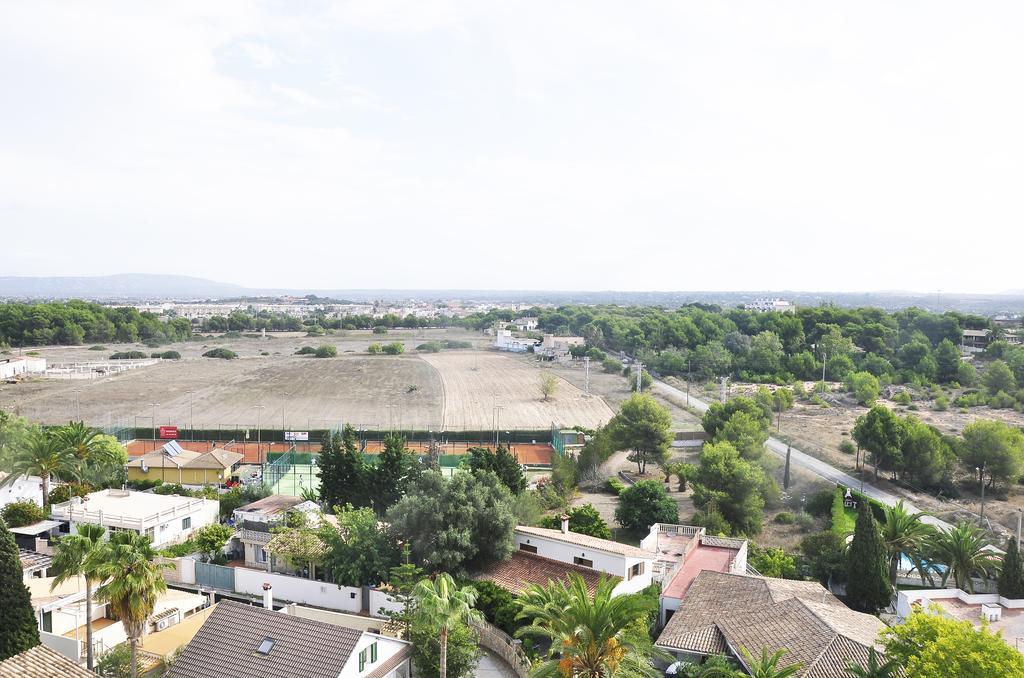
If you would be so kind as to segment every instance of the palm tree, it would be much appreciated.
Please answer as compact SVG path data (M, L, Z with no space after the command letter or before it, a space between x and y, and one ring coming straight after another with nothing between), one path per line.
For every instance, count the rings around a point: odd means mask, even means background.
M905 555L917 564L923 580L927 567L920 556L933 531L929 525L921 521L922 512L912 513L906 509L903 501L899 500L895 505L885 507L885 521L882 526L881 532L888 552L890 584L895 588L899 564L902 556Z
M751 655L745 648L741 647L740 650L748 667L749 675L753 678L789 678L802 669L802 663L796 663L783 667L779 667L779 661L787 651L783 649L778 650L770 655L767 648L762 648L761 656L757 658Z
M531 624L520 629L516 635L538 635L551 641L547 660L534 665L530 675L540 677L573 675L578 678L604 678L617 675L642 676L661 676L649 661L654 654L662 654L652 648L646 633L636 634L636 621L647 616L648 606L642 597L630 595L612 596L616 581L601 577L591 598L583 578L572 572L567 583L560 581L550 583L544 587L533 585L522 594L523 608L517 618L532 618Z
M413 595L416 601L417 614L433 628L437 629L440 645L440 678L446 678L448 637L451 627L460 622L479 621L484 618L480 611L473 609L477 595L475 589L469 585L458 589L451 576L442 572L433 581L429 578L421 580L415 587Z
M157 553L153 548L149 538L130 531L120 531L112 534L108 542L101 548L94 551L86 558L84 569L94 572L98 578L108 580L95 591L97 598L109 603L111 610L124 626L131 650L132 678L137 677L137 646L154 608L157 597L168 589L160 571L174 566L168 563L153 563Z
M86 563L92 553L105 547L104 540L106 529L100 525L90 524L79 524L75 534L71 534L57 540L53 558L52 566L56 574L51 585L51 591L60 584L78 576L84 576L86 589L86 622L87 668L91 671L94 665L92 613L92 586L100 581L94 569L86 569ZM95 561L90 565L95 568Z
M961 522L947 532L937 531L930 544L929 554L931 558L945 565L946 569L942 576L942 587L946 585L948 578L952 576L957 587L973 594L973 575L979 574L987 578L999 572L999 559L994 551L990 550L991 542L980 529L969 523Z
M867 666L861 666L850 661L845 671L849 674L858 678L894 678L900 674L901 668L895 658L887 659L873 647L869 650L869 654Z
M71 450L66 447L57 437L37 429L30 436L25 446L16 452L11 464L11 473L0 486L12 483L22 476L38 475L41 479L44 513L49 504L49 488L51 476L62 477L78 477L78 461Z
M77 422L71 422L57 430L57 436L74 454L77 459L82 463L86 462L93 454L98 452L100 448L97 438L100 433L97 429L87 426L82 421Z

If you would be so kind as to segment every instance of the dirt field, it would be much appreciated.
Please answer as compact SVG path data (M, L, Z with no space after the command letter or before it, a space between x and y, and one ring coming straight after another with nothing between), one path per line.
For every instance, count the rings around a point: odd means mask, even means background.
M571 383L559 377L559 385L548 401L543 400L539 386L543 374L558 374L532 361L528 362L500 353L466 352L454 351L423 355L421 359L438 370L444 394L444 429L489 429L495 426L495 408L501 408L497 413L499 429L547 428L553 423L559 426L577 425L595 427L609 420L614 414L601 397L587 396Z
M594 426L609 419L613 413L600 397L587 397L565 380L548 402L542 401L539 386L543 368L510 355L478 350L456 350L433 354L418 354L414 347L431 340L455 339L471 341L480 348L489 342L483 335L457 330L395 330L383 336L357 330L340 336L308 337L298 334L271 335L267 338L208 338L150 349L140 345L109 345L105 351L93 351L85 347L45 347L37 350L50 364L106 360L113 351L179 351L183 360L169 361L119 374L89 379L36 378L14 385L0 385L0 406L37 422L55 424L79 417L96 426L131 426L176 425L183 428L247 428L307 430L350 423L358 428L436 430L493 429L495 404L499 405L501 429L548 429L552 424ZM365 352L370 342L403 342L407 352L402 356L370 355ZM338 348L338 358L324 359L293 355L299 347L332 344ZM231 349L241 357L231 361L203 358L201 354L215 345Z

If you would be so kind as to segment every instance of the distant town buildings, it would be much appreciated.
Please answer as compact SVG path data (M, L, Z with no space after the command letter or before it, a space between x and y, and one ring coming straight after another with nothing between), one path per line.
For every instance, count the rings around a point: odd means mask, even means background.
M795 310L796 306L789 301L779 298L769 298L765 297L756 299L743 305L745 309L757 312L787 312Z

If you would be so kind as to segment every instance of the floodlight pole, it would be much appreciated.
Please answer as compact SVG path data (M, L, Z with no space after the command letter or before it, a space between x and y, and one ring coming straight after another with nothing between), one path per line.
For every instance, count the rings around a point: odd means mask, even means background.
M194 430L193 407L193 397L194 391L190 390L186 393L188 393L190 400L190 417L189 421L190 437L190 441L194 441Z
M264 407L265 406L259 405L253 407L257 410L257 448L258 456L260 456L262 452L261 451L261 412Z
M156 409L159 405L159 403L151 403L152 411L152 435L154 443L153 449L155 450L155 442L157 439L157 434L156 430L157 426L156 419Z

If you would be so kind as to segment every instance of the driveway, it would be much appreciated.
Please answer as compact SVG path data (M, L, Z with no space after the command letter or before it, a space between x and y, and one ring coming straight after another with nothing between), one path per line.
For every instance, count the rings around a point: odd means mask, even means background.
M517 678L517 675L509 665L502 659L488 650L483 649L483 655L474 673L476 677L497 678Z

